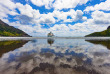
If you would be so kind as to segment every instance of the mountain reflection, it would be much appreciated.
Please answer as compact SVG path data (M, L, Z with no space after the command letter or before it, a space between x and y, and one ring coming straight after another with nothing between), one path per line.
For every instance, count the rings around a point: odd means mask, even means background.
M21 46L28 42L29 41L16 41L12 40L14 41L0 41L0 57L5 53L10 52L8 51L12 51L20 47L23 47Z
M106 47L110 50L110 40L85 40L87 41L94 44L100 44Z
M52 39L36 39L38 40L34 40L30 41L19 48L15 50L7 52L0 58L0 73L3 74L110 74L110 50L107 49L101 45L95 45L88 42L83 39L55 39L55 43L54 40ZM54 43L52 46L49 46L48 43L50 44Z

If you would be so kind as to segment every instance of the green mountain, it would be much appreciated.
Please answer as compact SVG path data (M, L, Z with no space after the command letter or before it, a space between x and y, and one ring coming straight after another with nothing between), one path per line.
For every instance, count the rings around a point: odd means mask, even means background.
M10 36L11 38L11 36L15 37L13 36L18 37L16 36L21 37L19 36L23 37L21 36L25 37L29 37L29 35L22 31L18 29L13 27L14 26L10 26L2 21L1 19L0 22L0 36Z
M100 32L95 32L85 36L86 37L110 37L110 26L107 28L108 29Z

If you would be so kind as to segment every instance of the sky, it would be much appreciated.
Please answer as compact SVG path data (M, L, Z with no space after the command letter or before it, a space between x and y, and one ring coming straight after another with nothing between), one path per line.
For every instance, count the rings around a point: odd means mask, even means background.
M47 36L47 35L50 31L54 33L55 36L66 37L73 37L84 36L91 33L95 32L99 32L105 30L109 25L110 27L110 0L0 0L0 19L5 22L9 24L9 25L19 29L22 30L28 34L32 36Z

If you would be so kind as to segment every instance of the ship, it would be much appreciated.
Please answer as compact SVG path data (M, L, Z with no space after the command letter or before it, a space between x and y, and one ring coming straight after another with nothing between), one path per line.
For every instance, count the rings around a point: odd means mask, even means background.
M49 37L54 37L54 34L51 32L46 35Z

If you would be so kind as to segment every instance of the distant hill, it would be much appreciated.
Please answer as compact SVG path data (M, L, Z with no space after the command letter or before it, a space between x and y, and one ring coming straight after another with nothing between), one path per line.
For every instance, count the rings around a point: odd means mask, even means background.
M10 26L2 21L1 19L0 22L0 36L11 36L9 37L13 36L18 37L16 36L21 37L19 36L24 37L29 37L29 35L24 32L23 31L13 27L14 26Z
M86 37L110 37L110 26L107 28L108 29L100 32L95 32L85 36Z

